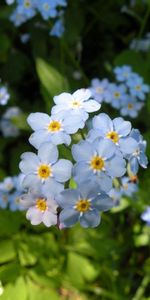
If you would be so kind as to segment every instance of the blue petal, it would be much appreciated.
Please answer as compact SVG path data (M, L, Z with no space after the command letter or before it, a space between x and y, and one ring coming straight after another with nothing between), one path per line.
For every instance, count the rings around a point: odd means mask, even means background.
M114 203L112 199L105 193L101 193L101 194L96 197L96 198L91 201L91 205L95 208L100 211L106 211L110 209L114 206Z
M65 182L71 178L72 168L72 163L68 160L64 159L60 159L57 163L53 165L52 170L53 175L56 180L56 181L61 182Z
M76 210L72 209L68 209L64 210L61 212L59 218L60 216L60 223L64 223L65 227L71 227L77 222L79 218L79 214Z
M77 202L80 197L80 193L79 190L67 189L63 191L57 196L56 195L56 200L60 206L60 207L65 208L73 208L73 206L75 206Z
M82 227L86 228L91 227L96 227L100 224L100 220L101 220L99 212L96 210L94 209L92 210L82 214L83 215L79 217L79 221Z
M72 146L72 153L74 160L78 161L76 162L85 161L90 161L90 159L94 153L93 146L89 143L85 141L81 141L81 142L77 144Z
M57 161L58 157L58 151L56 146L48 142L44 143L40 146L40 147L38 151L38 156L43 163L47 164L51 163L55 163Z

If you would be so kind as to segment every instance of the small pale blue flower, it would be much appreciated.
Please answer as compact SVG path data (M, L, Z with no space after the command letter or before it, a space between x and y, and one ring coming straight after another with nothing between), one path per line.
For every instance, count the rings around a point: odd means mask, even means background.
M7 104L10 97L10 96L6 87L0 87L0 105L6 105Z
M112 97L111 96L109 89L109 81L106 79L101 80L101 82L98 78L94 78L91 82L91 87L89 88L91 92L92 96L97 102L102 103L103 101L107 103L107 102L111 102L108 100Z
M73 121L74 116L79 116L81 120L85 122L88 118L89 117L89 113L91 113L99 110L101 106L98 102L92 99L90 99L91 97L91 93L89 89L80 89L78 90L72 94L67 93L63 93L59 95L54 97L54 101L56 105L52 108L52 113L56 113L64 111L67 112L68 117L70 115L71 115Z
M113 207L113 202L111 198L105 193L101 192L98 185L90 181L86 181L78 186L77 190L71 189L67 189L62 192L57 196L56 195L56 200L60 206L63 210L60 213L59 219L61 224L65 227L72 227L75 223L79 221L81 226L85 228L90 227L95 227L99 225L100 221L100 216L99 211L106 211Z
M63 185L64 182L68 181L71 177L72 168L72 164L69 160L63 159L58 160L58 151L56 146L52 144L48 143L43 143L40 147L37 155L34 153L30 152L26 152L21 155L21 159L22 159L19 165L20 169L25 176L24 180L23 181L23 187L28 187L37 186L43 184L47 189L47 185L51 191L55 191L59 192L63 190L64 186Z
M131 77L132 73L132 69L131 67L127 65L122 65L124 66L118 66L114 68L114 72L117 80L121 82L123 82L127 80L127 79Z
M111 95L107 102L111 104L112 106L113 107L118 109L120 108L122 104L125 100L127 96L127 90L125 85L123 84L118 85L116 84L109 84L109 91Z
M131 178L126 176L125 175L122 179L121 177L121 189L122 195L123 195L127 196L132 197L134 193L136 193L138 191L138 187L136 182L132 182Z
M129 87L131 95L134 97L136 97L140 100L144 101L146 96L146 95L149 91L150 90L148 85L144 84L143 78L137 75L138 76L131 77L127 82L128 87Z

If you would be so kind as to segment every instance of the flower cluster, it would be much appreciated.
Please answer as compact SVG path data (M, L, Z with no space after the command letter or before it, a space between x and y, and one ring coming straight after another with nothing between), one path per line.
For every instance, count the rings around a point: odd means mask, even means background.
M91 81L91 85L90 89L92 93L93 98L100 103L105 102L110 104L114 108L120 110L120 114L123 116L129 116L133 118L137 117L138 113L141 109L143 107L146 96L150 89L148 85L145 84L143 78L136 73L132 71L132 67L125 65L123 66L114 68L114 72L117 83L110 83L106 78L100 81L97 77Z
M100 221L100 212L106 211L115 205L115 199L113 195L114 187L114 182L121 186L120 190L128 195L136 191L136 186L131 179L131 174L136 178L139 165L146 168L147 164L147 159L145 153L146 142L143 139L138 130L131 129L131 123L120 117L111 120L107 114L101 113L93 117L92 121L92 128L88 131L87 122L90 114L99 110L101 106L96 100L91 99L91 93L89 89L80 89L72 94L68 93L63 93L53 98L55 103L50 115L38 112L30 114L27 120L29 124L34 131L30 136L29 141L37 150L37 154L30 152L26 152L21 155L20 169L24 176L22 184L26 192L21 197L22 206L28 211L26 215L33 225L44 223L48 228L52 225L56 225L60 228L71 227L78 221L82 227L95 227L99 225ZM63 158L63 147L58 145L63 145L70 151L69 160ZM130 179L124 176L129 169Z
M10 0L6 0L6 3L9 5L14 3L18 4L10 17L10 19L14 24L15 26L19 26L23 23L32 18L39 12L43 19L47 21L51 18L55 20L54 26L53 27L50 32L51 35L60 37L63 33L64 32L63 17L63 10L60 10L60 7L65 7L67 4L66 0L41 0L37 1L33 0L15 0L17 1Z
M24 175L20 174L17 176L11 177L7 177L2 181L4 182L0 182L0 208L5 209L5 208L9 208L11 211L22 210L23 210L23 208L20 202L20 197L23 192L22 183L22 181L24 177Z

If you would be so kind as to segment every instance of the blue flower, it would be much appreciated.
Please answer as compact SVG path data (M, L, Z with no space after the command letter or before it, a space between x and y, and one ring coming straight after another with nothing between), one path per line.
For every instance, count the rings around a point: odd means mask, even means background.
M114 72L116 76L116 79L121 82L124 82L125 81L132 76L132 69L131 67L127 65L122 65L124 66L116 67L114 68Z
M105 138L110 139L123 154L126 153L131 153L133 150L133 142L132 138L128 136L131 131L131 123L128 121L124 121L124 119L120 117L116 118L113 120L109 119L111 118L107 115L108 114L102 113L93 118L93 129L90 130L87 139L89 142L93 142L96 138L101 137Z
M106 79L101 80L101 81L97 78L96 78L91 81L91 87L89 88L91 92L93 98L100 103L105 102L111 102L108 100L112 97L111 96L109 89L109 81Z
M133 196L133 194L137 192L138 188L137 183L132 181L130 177L124 176L126 177L121 178L121 189L122 195L129 196L129 197Z
M150 227L150 207L149 205L143 213L142 212L141 219L147 223L147 225L149 225Z
M42 16L44 20L48 20L51 16L51 18L57 17L56 16L58 13L56 7L57 4L56 1L52 0L38 0L37 3L37 7Z
M113 107L118 109L120 108L122 104L125 100L127 96L126 92L127 90L125 85L123 84L118 85L116 84L109 84L109 91L111 95L107 102L111 104L112 106Z
M12 177L8 177L4 178L3 182L0 183L0 191L5 192L9 192L13 190L15 186L14 185L14 181Z
M127 116L127 115L131 117L132 118L138 117L137 116L139 112L142 108L143 107L143 103L137 101L137 99L131 96L128 96L122 104L122 107L120 108L120 112L122 116Z
M11 107L6 110L6 111L2 116L2 118L0 122L0 128L5 138L6 137L15 137L19 135L19 129L14 125L12 121L13 117L16 117L20 115L21 113L21 112L20 108L16 107Z
M8 202L9 196L8 192L6 192L0 191L0 208L4 209L8 206Z
M134 97L136 97L143 101L144 100L145 100L146 93L150 92L149 91L149 86L145 84L144 85L143 78L138 75L135 74L135 76L130 78L127 82L127 86L129 87L131 95Z
M77 190L71 189L67 189L60 193L56 198L56 200L60 206L63 210L60 213L59 219L60 223L64 225L64 227L72 227L75 223L79 221L81 226L85 228L90 227L95 227L99 225L100 221L100 216L99 211L106 211L113 207L113 201L106 193L102 192L101 193L98 185L90 181L87 181L78 186Z
M130 154L127 158L129 161L131 171L133 174L137 174L139 167L139 165L144 168L147 168L148 160L146 155L145 154L146 146L146 142L141 135L139 131L140 130L134 129L131 131L130 138L131 136L134 140L135 146L132 154Z
M0 105L6 105L7 104L10 97L10 96L6 87L0 87Z
M109 139L100 138L95 140L92 144L86 141L82 141L78 144L72 146L72 153L73 157L77 162L74 167L73 172L75 180L79 183L88 179L95 180L100 186L101 190L108 191L112 188L112 178L117 177L123 176L126 170L125 167L125 161L122 156L120 152L116 150L115 144Z
M69 160L63 159L58 160L58 151L56 146L52 144L48 143L43 143L40 147L37 155L34 153L30 152L26 152L21 155L21 159L22 159L19 165L20 169L25 176L24 180L23 181L23 185L24 187L28 187L37 186L43 184L47 189L47 185L51 191L55 191L59 192L63 190L63 183L69 180L71 176L72 167L72 163Z
M21 194L20 191L15 191L15 192L10 194L8 199L9 205L9 209L12 211L22 210L24 209L21 204L20 199Z
M13 12L10 17L10 21L14 23L13 24L17 27L21 25L22 23L26 22L28 18L27 17L27 16L19 12L18 13L17 7Z
M74 118L71 116L63 112L53 115L49 116L49 115L44 113L40 113L36 112L38 113L31 113L27 119L28 123L35 132L30 136L29 141L34 147L38 149L43 142L51 142L56 145L63 144L69 145L71 142L70 134L76 133L78 129L84 127L84 123L81 121L79 116L74 116Z
M29 19L33 17L33 15L34 17L36 13L35 8L35 1L33 0L17 0L18 5L17 8L17 12L22 15L26 16L27 19Z
M65 29L64 28L64 23L62 19L58 19L55 23L50 32L51 37L52 36L61 37L63 34Z
M89 113L94 112L99 110L101 106L97 101L90 99L91 95L91 93L89 89L80 89L78 90L72 94L67 93L63 93L59 95L54 97L54 101L56 105L52 108L52 113L56 113L64 111L67 112L68 117L70 114L72 119L73 120L75 116L79 116L81 120L85 122L88 118L89 117Z
M50 187L46 190L42 188L44 187L39 187L36 189L32 189L27 193L22 195L21 198L21 204L24 209L27 209L26 217L30 221L32 225L37 225L43 222L45 226L49 227L57 224L57 209L58 205L55 200L55 193L52 192Z
M122 190L118 188L112 188L108 194L112 199L114 203L114 206L118 206L120 202L122 195Z

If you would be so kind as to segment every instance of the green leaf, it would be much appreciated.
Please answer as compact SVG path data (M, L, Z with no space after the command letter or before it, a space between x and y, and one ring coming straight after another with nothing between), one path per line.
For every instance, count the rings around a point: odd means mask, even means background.
M2 300L13 300L11 299L20 300L25 300L29 299L28 296L27 291L26 284L24 280L24 278L20 277L19 277L15 284L10 284L6 285L5 290L4 288L4 292L0 298Z
M13 212L5 210L0 210L0 236L10 236L14 233L18 232L18 228L19 229L22 222L22 213L18 212Z
M68 274L70 280L74 286L81 287L85 282L86 281L92 281L96 278L98 274L98 270L94 268L93 264L86 258L75 253L71 252L68 255L67 275Z
M49 299L56 300L60 300L60 298L56 292L52 289L47 289L42 286L43 285L39 286L38 286L32 282L33 281L28 280L28 286L27 284L28 288L29 298L27 299L34 300L51 300Z
M20 272L20 268L19 264L15 262L11 262L11 263L8 264L8 263L0 267L0 278L2 282L3 283L7 283L13 281L15 281L18 276L19 276Z
M12 260L16 257L16 254L13 243L11 240L5 240L1 242L0 251L0 263L4 263Z
M40 81L42 85L46 91L50 98L48 102L46 99L48 107L50 107L50 99L54 96L58 94L63 92L64 90L68 90L68 84L66 79L60 72L47 62L40 58L37 58L36 61L36 65L37 73L39 77ZM44 98L47 99L47 97Z

